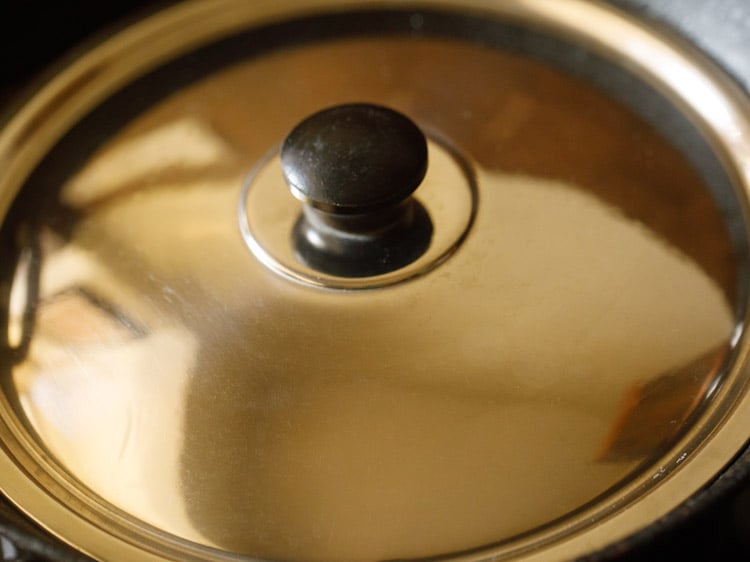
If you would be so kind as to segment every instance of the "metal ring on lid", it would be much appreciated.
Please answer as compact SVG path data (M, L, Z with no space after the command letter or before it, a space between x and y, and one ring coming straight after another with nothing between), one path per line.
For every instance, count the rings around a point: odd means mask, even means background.
M414 180L402 194L416 192L391 206L364 213L331 213L317 208L308 202L300 206L284 194L286 190L300 200L293 189L279 181L284 166L281 156L283 148L272 148L253 168L245 179L238 209L239 227L246 245L261 264L281 277L316 288L341 291L365 291L408 282L426 275L455 255L471 231L477 212L476 180L470 166L457 151L436 133L430 132L426 140L431 164L419 172L426 174L419 187ZM356 192L363 186L357 184L349 187Z

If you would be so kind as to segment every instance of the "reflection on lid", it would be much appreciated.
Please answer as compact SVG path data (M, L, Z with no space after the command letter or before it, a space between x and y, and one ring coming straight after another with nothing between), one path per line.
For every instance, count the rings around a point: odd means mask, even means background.
M100 268L131 272L108 280L107 296L136 318L147 318L148 334L142 338L58 341L59 297L42 292L34 344L15 374L24 409L45 443L68 470L110 502L144 520L191 540L263 556L325 560L426 555L466 548L512 536L565 514L618 482L660 445L650 437L673 429L674 412L659 402L648 413L649 432L628 433L649 438L627 446L629 453L597 462L625 395L672 370L678 370L727 341L733 319L720 289L694 264L643 228L585 193L558 182L488 173L479 177L482 205L476 228L462 252L432 276L397 289L361 296L318 293L272 279L262 266L255 267L225 213L236 205L238 191L230 183L155 186L90 215L68 247L47 257L44 278L55 279L59 295L65 252L77 252L91 278L70 277L78 284L98 288ZM690 386L690 404L700 399L701 387Z
M690 415L694 412L717 379L728 349L725 344L716 349L712 350L694 361L679 368L649 380L639 381L624 395L619 413L612 428L597 457L598 460L606 461L643 458L667 444L679 433ZM663 420L670 420L667 425Z
M163 179L167 173L194 173L217 167L231 159L233 155L226 143L201 121L193 118L184 118L164 125L119 145L75 177L67 185L62 197L65 202L75 208L85 207L126 189L133 184L140 185L144 182L152 182L156 179Z
M42 244L41 277L35 327L25 360L14 368L13 380L23 411L42 443L70 474L115 507L168 533L202 544L262 557L310 560L388 559L435 555L508 539L564 516L624 481L678 436L719 369L703 357L719 360L733 330L730 248L717 211L689 166L651 130L602 96L533 62L446 41L341 42L252 61L174 98L114 139L62 190L61 207L81 207L69 238L59 245ZM424 278L387 289L353 294L319 291L284 281L256 262L241 238L236 217L242 181L251 166L302 114L353 98L411 106L483 168L477 170L480 207L474 229L456 255ZM68 318L53 311L64 295L81 295L84 289L107 306L76 300L81 315L98 326L65 340ZM482 86L461 90L458 103L445 83L469 83L469 76ZM307 88L283 88L276 76L303 77ZM492 119L514 107L522 109L518 122ZM210 116L185 125L198 102ZM293 99L276 113L278 87ZM663 381L674 381L680 398L661 390ZM685 233L685 225L705 228L706 237ZM545 122L551 135L539 135L533 121ZM167 155L198 154L191 164ZM560 130L567 141L558 151L554 134ZM164 161L150 155L157 138ZM404 55L415 44L424 58ZM639 159L647 152L656 155L645 166ZM674 205L674 191L683 193L682 205ZM239 104L252 91L254 104Z

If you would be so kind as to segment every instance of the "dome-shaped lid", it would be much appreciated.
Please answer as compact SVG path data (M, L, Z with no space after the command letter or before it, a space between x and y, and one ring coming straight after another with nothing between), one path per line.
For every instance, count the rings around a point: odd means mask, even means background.
M744 366L750 137L748 101L702 57L611 8L580 1L436 2L234 1L182 3L135 25L85 54L48 84L0 130L1 269L3 312L0 489L30 516L80 550L105 560L196 559L362 560L434 557L564 559L587 553L646 526L710 481L746 440L750 411Z

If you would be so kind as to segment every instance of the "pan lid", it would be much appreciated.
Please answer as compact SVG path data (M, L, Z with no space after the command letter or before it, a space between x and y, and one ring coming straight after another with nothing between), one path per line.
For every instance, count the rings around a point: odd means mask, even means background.
M491 2L218 1L182 3L133 26L84 54L37 93L0 131L1 270L3 310L0 488L23 511L62 539L98 559L313 560L456 558L566 559L585 554L646 526L707 484L746 442L750 408L746 387L747 188L750 183L750 107L745 95L699 53L608 6L587 2Z

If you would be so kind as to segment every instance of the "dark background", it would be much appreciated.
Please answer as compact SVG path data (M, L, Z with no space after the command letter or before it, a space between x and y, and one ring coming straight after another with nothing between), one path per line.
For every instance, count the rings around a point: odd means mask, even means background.
M0 0L0 115L9 111L26 97L40 83L78 50L119 28L176 0L131 0L127 1L79 0L68 2L49 0ZM729 470L710 487L669 516L635 537L594 556L590 559L663 560L750 561L750 452L746 452ZM677 30L719 62L746 90L750 91L750 1L743 0L609 0L612 4L651 20L658 26ZM81 558L47 537L21 518L11 506L0 503L0 536L12 540L0 543L0 560L26 561L54 559L77 560Z

